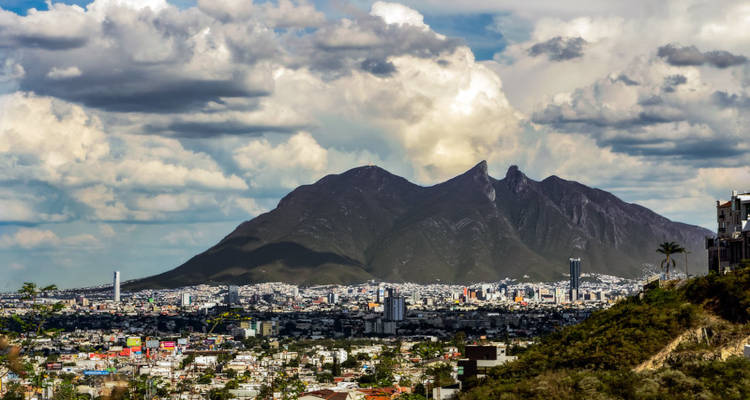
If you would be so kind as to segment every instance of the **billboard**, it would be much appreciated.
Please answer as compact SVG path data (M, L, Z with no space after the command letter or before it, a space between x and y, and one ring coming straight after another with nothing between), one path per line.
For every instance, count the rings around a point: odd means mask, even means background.
M141 346L141 338L139 337L128 337L126 341L127 348L128 347Z
M108 375L110 372L106 370L84 370L83 373L85 375Z
M146 343L146 347L154 349L159 347L159 341L157 340L147 340Z
M62 368L62 363L57 362L53 362L51 363L47 363L46 365L46 369L49 370L61 370Z
M175 348L176 343L173 341L163 341L159 344L162 349L166 349L171 350Z
M140 346L135 346L130 348L130 353L133 354L138 354L142 353L142 347Z
M180 338L177 340L177 344L183 346L188 344L188 342L186 338Z

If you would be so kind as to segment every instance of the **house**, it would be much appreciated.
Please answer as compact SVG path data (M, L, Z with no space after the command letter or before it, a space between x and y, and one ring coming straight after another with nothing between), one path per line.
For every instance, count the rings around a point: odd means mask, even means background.
M706 238L706 247L708 251L708 257L709 271L722 273L737 267L742 260L750 258L750 225L748 221L750 213L750 193L739 193L733 190L730 201L716 201L717 215L717 236Z
M457 376L459 381L463 382L472 377L480 378L485 376L488 370L492 368L503 364L508 361L515 360L516 356L510 356L506 355L506 347L503 345L496 345L478 346L465 346L465 359L458 360L458 372Z
M358 400L364 397L355 392L338 392L328 389L323 389L321 390L313 391L300 394L299 400Z

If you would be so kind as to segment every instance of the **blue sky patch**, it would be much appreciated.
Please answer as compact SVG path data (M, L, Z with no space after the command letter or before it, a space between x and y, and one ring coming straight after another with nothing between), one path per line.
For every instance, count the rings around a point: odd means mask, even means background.
M434 15L424 14L424 21L435 31L450 37L458 37L464 39L473 52L477 60L487 60L492 59L494 54L503 50L508 43L502 34L493 29L494 23L494 15L483 13L481 14L451 15Z

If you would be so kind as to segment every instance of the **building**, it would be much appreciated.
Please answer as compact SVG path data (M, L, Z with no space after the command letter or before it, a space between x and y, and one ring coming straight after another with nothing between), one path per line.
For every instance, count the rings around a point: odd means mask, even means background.
M120 271L114 271L113 284L113 300L116 304L120 302Z
M189 293L182 293L181 296L181 306L183 307L187 307L191 305L191 298Z
M89 306L89 300L85 297L81 295L76 295L75 302L80 306L85 307Z
M364 326L364 333L367 334L390 335L395 335L397 331L397 325L395 321L385 321L380 318L372 320L366 320Z
M239 304L240 302L239 287L237 286L229 286L228 291L225 298L225 303L229 306Z
M733 190L731 200L724 202L716 201L717 213L717 236L707 238L706 243L708 255L709 272L722 272L733 269L744 259L750 258L750 226L748 222L750 211L750 193L739 193Z
M327 298L327 302L330 304L334 304L338 303L338 296L336 293L330 292L332 293L328 293Z
M393 288L388 288L388 296L385 300L384 309L384 319L387 321L401 321L404 319L406 312L405 298L399 295L397 290Z
M581 258L569 258L570 270L570 278L569 299L572 303L578 300L578 295L580 287L580 274Z
M554 300L556 304L561 304L564 302L565 296L565 292L563 287L556 287L554 293Z
M458 371L457 376L459 381L464 382L471 377L482 378L486 375L488 371L495 367L516 359L516 356L508 356L506 353L506 347L502 345L491 345L489 346L466 346L464 353L466 358L458 361Z

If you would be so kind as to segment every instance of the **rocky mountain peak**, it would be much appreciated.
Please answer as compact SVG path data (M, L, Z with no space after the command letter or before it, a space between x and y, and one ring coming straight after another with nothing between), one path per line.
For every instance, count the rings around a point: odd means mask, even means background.
M487 162L483 160L464 173L446 182L455 185L461 186L459 190L473 191L478 189L484 197L491 201L495 201L495 191L488 173L488 167Z
M514 193L518 193L522 190L528 185L529 181L528 177L522 172L520 170L517 165L511 165L506 173L505 180L508 186Z

